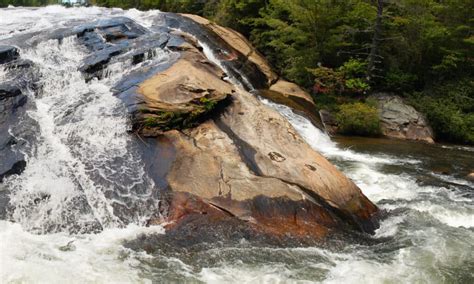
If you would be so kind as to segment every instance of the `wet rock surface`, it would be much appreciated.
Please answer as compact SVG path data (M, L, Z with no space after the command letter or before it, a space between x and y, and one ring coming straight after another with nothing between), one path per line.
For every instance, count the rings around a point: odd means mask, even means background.
M5 45L0 45L0 64L4 64L12 61L18 58L19 54L17 47Z
M20 122L21 118L24 114L26 104L28 99L26 93L30 89L36 89L37 76L34 72L34 67L31 61L22 59L21 60L18 48L11 46L0 46L0 66L4 74L0 74L0 104L0 183L6 178L12 175L17 175L22 173L26 165L23 155L16 148L18 141L10 132L10 128L15 128Z
M322 108L319 112L320 117L325 130L329 135L334 135L337 133L338 129L338 124L333 114L327 110L323 109Z

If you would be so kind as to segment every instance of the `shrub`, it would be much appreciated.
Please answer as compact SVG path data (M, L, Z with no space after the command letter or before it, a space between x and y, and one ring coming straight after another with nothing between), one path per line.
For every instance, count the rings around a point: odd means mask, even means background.
M307 69L315 78L315 82L314 89L316 93L329 94L336 95L341 94L356 95L368 93L366 92L370 90L370 87L365 76L367 65L365 62L351 58L340 67L336 69L329 68L320 66L313 69Z
M432 88L431 90L419 93L413 93L410 100L413 105L426 116L438 140L446 141L456 143L461 143L474 144L474 82L470 80L461 80L453 82L441 84Z
M339 111L336 116L336 119L339 125L339 132L343 134L353 135L368 136L378 136L381 132L380 127L380 123L376 107L366 104L359 102L354 103L344 104L340 106Z

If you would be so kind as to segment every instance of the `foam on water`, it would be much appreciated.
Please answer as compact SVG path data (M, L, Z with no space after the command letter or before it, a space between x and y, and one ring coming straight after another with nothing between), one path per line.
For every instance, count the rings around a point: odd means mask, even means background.
M125 241L135 239L138 235L149 234L159 234L164 233L163 227L141 227L134 225L130 225L125 228L113 228L107 229L98 234L71 235L64 233L37 235L24 230L21 225L5 221L0 221L0 249L2 253L0 257L0 278L2 283L151 283L151 279L144 277L136 268L139 263L139 259L147 259L148 255L127 249L122 245Z
M11 214L12 218L28 229L43 232L60 230L66 227L70 229L97 227L114 227L133 222L145 223L151 213L158 208L159 202L152 196L154 188L153 181L146 176L139 154L133 147L127 128L127 113L120 100L112 95L110 88L117 79L124 75L123 70L130 70L124 66L109 70L109 77L101 81L93 80L89 83L85 82L81 74L77 69L85 55L77 44L75 37L65 38L61 44L54 40L43 42L30 50L24 50L22 56L33 61L40 69L42 81L42 95L34 99L35 107L27 113L39 125L38 142L33 153L25 153L27 158L27 167L21 177L9 180L7 185L10 189L10 203L13 209ZM116 216L114 205L130 212L125 216Z
M67 8L57 5L53 5L41 8L16 8L0 9L0 40L10 38L22 34L34 32L39 32L51 28L62 28L67 22L73 21L92 19L99 17L105 17L111 14L111 10L94 7L87 8L83 7Z

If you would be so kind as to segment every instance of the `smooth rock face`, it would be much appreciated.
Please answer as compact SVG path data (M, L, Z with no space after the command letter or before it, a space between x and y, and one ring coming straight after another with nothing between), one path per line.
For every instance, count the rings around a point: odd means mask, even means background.
M166 130L187 128L194 125L201 117L215 109L220 103L234 92L232 85L222 79L225 75L218 67L211 63L196 49L192 49L182 52L180 59L164 72L157 74L141 83L138 87L138 94L141 95L142 101L135 116L133 129L145 136L155 136Z
M404 103L403 99L397 96L386 94L377 94L373 96L378 102L379 115L381 122L381 126L383 134L388 137L409 140L423 141L429 143L434 143L432 130L423 115L410 106Z
M167 31L170 37L166 44L178 57L166 67L154 73L127 79L117 87L117 95L127 103L132 114L135 132L146 137L157 137L160 146L166 144L170 151L160 151L148 159L148 169L158 171L155 178L166 187L163 212L159 219L150 219L149 224L164 223L168 231L176 234L193 231L197 228L213 226L237 226L250 235L291 236L300 239L322 240L330 234L353 229L366 232L373 232L377 226L378 209L362 193L359 188L305 142L284 117L259 101L255 95L226 81L222 70L207 59L201 46L203 39L205 45L219 45L218 50L234 50L214 32L192 22L186 18L167 13L161 19L166 26L179 27L180 31ZM312 105L311 97L294 84L280 80L271 90L261 90L274 93L283 98L290 98L302 105L306 103ZM239 70L241 76L247 77L246 69L231 69L239 65L244 66L248 60L238 52L236 58L221 57L221 64L229 70ZM153 166L161 161L167 161L163 167Z
M196 16L198 18L203 20L195 21L188 17L182 15L170 13L161 13L158 17L157 21L167 28L176 29L189 34L198 41L202 48L208 48L213 51L213 56L219 60L221 65L225 67L229 73L228 76L235 78L244 84L246 90L255 89L268 88L270 80L272 83L276 78L269 80L264 71L263 65L258 65L252 61L244 54L227 42L225 37L212 30L212 27L201 23L207 20Z
M166 177L170 191L168 224L167 228L171 230L180 230L179 226L187 226L202 222L202 218L209 219L209 214L214 214L218 221L222 219L218 216L231 216L247 223L250 228L261 233L283 236L288 235L301 238L309 237L320 240L329 233L350 227L371 233L375 228L377 209L360 191L352 182L345 177L323 157L310 148L283 117L257 100L252 94L241 90L233 95L233 102L221 115L196 127L183 132L169 131L162 134L174 144L176 156ZM151 220L154 224L160 220Z
M204 18L197 15L187 14L182 15L191 19L196 22L205 26L215 33L228 44L239 52L247 58L248 60L257 65L258 68L264 73L267 78L268 87L278 80L278 75L274 72L267 61L251 44L243 35L232 29L220 26Z

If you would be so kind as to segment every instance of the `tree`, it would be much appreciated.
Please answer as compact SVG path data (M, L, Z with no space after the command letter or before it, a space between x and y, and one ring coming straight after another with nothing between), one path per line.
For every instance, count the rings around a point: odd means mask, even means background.
M379 47L381 39L382 27L383 10L384 10L383 4L383 0L375 0L377 7L377 14L375 22L373 35L371 47L369 57L368 55L367 77L369 81L372 81L376 71L376 64L378 61L379 56L380 58L379 51Z

